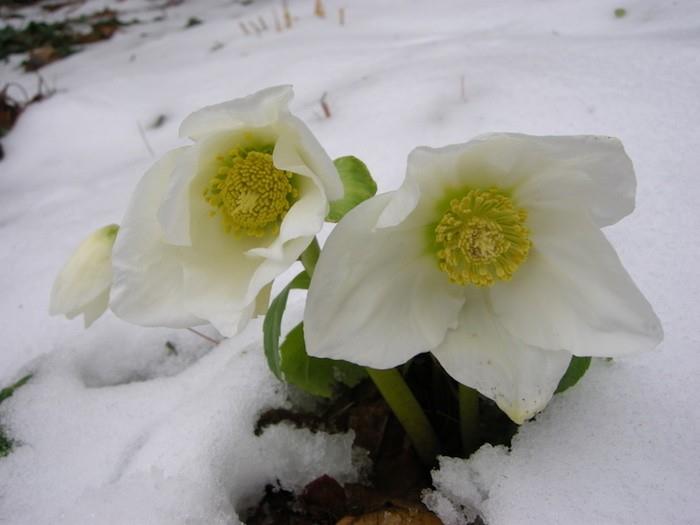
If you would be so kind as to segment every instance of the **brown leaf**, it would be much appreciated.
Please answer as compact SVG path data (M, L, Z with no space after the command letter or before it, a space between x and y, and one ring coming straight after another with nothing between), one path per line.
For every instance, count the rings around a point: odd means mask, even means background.
M61 57L54 47L49 45L37 48L31 50L27 59L24 63L24 67L26 71L34 71L56 60Z
M300 498L310 514L319 516L324 515L341 516L346 513L346 496L343 487L334 479L327 475L323 475L306 485Z

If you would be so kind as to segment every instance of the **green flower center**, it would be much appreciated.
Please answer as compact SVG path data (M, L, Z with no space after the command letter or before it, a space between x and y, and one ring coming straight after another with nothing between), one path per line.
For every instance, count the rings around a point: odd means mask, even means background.
M222 223L226 231L256 237L277 233L283 218L298 196L298 191L292 184L293 173L279 169L274 166L270 147L257 150L232 149L227 155L217 157L218 165L217 174L209 180L203 194L204 198L213 207L210 216L221 215Z
M491 286L497 280L509 280L521 264L527 259L531 245L529 238L529 231L525 224L527 213L524 209L516 207L511 199L496 188L485 190L472 189L460 198L451 199L447 209L434 230L437 249L436 254L440 269L446 273L450 281L462 285Z

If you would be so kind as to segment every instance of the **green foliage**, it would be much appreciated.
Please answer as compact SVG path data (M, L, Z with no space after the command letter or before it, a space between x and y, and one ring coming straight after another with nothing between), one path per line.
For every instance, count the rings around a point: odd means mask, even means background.
M1 390L0 391L0 403L1 403L13 395L16 390L26 384L31 379L32 375L31 374L22 378L12 385ZM0 458L7 456L11 451L13 447L13 442L5 433L1 426L0 428Z
M1 390L0 391L0 403L1 403L13 395L16 390L24 385L31 379L32 375L30 374L25 376L18 381L12 385Z
M567 369L567 370L561 379L555 393L560 393L574 386L587 371L591 362L591 357L583 357L573 356Z
M306 353L303 329L303 323L299 323L288 334L280 348L281 360L281 370L285 380L311 394L326 397L332 397L334 384L339 381L351 387L359 383L366 375L363 368L348 362L322 358L311 357Z
M614 10L614 14L616 18L622 18L626 16L627 12L628 11L624 8L617 8Z
M365 377L364 368L347 362L311 357L306 353L302 322L288 333L283 343L280 346L281 322L288 299L289 292L294 289L308 289L310 282L309 274L305 271L297 275L280 293L271 303L263 324L263 339L264 349L269 368L278 379L292 384L314 395L329 397L333 394L333 387L338 381L352 387Z
M0 59L6 59L10 54L29 52L29 58L22 63L25 69L30 71L35 70L53 61L67 56L80 50L80 46L110 38L117 28L138 21L125 22L119 19L116 12L108 8L94 13L51 23L36 21L31 21L24 27L19 29L8 25L0 28Z
M190 17L186 23L185 28L190 28L195 26L203 24L202 20L196 17Z
M13 443L5 434L1 426L0 428L0 458L7 456L11 451L13 447Z
M51 46L59 56L64 57L75 52L74 43L74 36L69 24L66 22L48 23L32 21L22 29L17 29L11 26L0 27L0 59L4 59L12 54L26 52L36 48Z
M283 314L287 303L289 292L293 289L308 289L310 282L310 278L307 272L305 271L297 275L279 294L271 303L266 314L263 325L263 345L269 368L278 379L283 380L280 364L280 354L279 343L281 332L281 323Z
M344 197L330 204L330 209L327 219L330 222L337 222L348 212L353 208L365 200L375 195L377 190L377 186L365 164L360 160L353 156L346 156L335 159L334 163L338 171L345 190Z

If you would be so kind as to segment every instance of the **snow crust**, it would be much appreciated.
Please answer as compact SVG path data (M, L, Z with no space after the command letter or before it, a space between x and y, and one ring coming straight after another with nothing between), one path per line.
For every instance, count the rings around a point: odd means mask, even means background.
M281 17L279 3L259 1L247 6L225 0L191 2L161 11L145 0L116 3L94 0L79 9L86 13L108 5L145 22L123 28L113 38L40 70L57 94L29 108L3 142L6 158L0 162L0 385L4 386L31 372L34 378L0 406L0 424L19 445L0 464L0 523L238 523L237 514L257 500L268 482L296 489L324 472L346 481L361 476L361 463L351 462L351 436L327 436L278 425L256 439L251 428L262 409L287 403L287 392L268 374L262 355L259 324L215 348L185 331L134 328L107 315L86 332L79 322L47 317L48 295L54 277L79 240L99 226L119 221L135 183L155 158L179 144L177 128L183 117L199 107L241 96L270 85L293 83L297 94L291 109L307 122L332 157L354 154L366 162L383 192L397 188L404 175L406 154L416 145L438 146L467 140L482 132L509 131L542 134L605 134L620 137L635 164L638 180L637 211L607 232L625 264L662 319L667 337L659 351L610 363L596 362L577 388L557 397L543 414L521 428L510 449L485 447L468 461L444 458L434 476L436 488L425 500L449 523L462 523L479 511L489 525L560 523L575 524L700 523L700 418L698 301L699 203L700 83L700 3L694 1L592 0L588 2L455 0L425 3L326 0L327 19L313 18L313 0L290 2L296 25L288 31L245 35L238 24L263 18L273 28L273 10ZM17 70L17 57L0 66L2 82L16 81L33 91L37 78ZM333 117L325 120L319 101L324 92ZM346 7L346 25L337 24L337 8ZM204 23L183 29L192 15ZM167 353L165 341L173 342L178 354ZM627 9L624 18L613 15L618 6ZM160 115L166 116L163 126L151 128ZM293 303L292 316L300 316L299 301Z

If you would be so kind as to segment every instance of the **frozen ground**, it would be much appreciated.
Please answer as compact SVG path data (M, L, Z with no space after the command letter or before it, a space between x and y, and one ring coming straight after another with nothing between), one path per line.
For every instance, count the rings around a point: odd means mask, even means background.
M278 477L285 486L296 487L324 471L347 480L359 475L349 458L350 436L312 436L283 426L254 439L250 427L261 408L283 403L286 395L264 369L258 325L216 349L187 332L136 328L107 315L87 331L76 321L47 317L48 292L58 268L84 235L103 224L119 222L131 189L153 159L138 127L157 157L178 144L176 130L181 119L193 109L280 83L294 83L297 95L292 109L308 122L332 157L353 153L366 161L384 192L400 185L407 153L417 144L436 146L463 141L485 131L515 131L538 134L607 134L621 137L637 167L639 203L635 214L607 231L622 259L665 323L666 339L658 351L632 359L596 364L577 387L554 400L547 411L521 429L510 452L485 447L470 461L446 459L434 479L441 493L431 497L448 523L460 523L459 505L476 507L490 525L700 523L700 418L698 301L700 124L700 3L694 1L598 0L584 2L526 1L326 1L328 19L312 18L313 0L290 2L296 21L292 30L245 36L238 23L264 17L270 27L280 4L258 1L246 7L227 1L190 2L164 11L150 8L154 2L132 0L114 5L145 21L164 14L165 20L126 27L112 39L41 70L58 93L29 109L3 143L7 157L0 163L0 314L3 336L0 351L0 385L5 385L32 371L34 378L0 407L0 419L10 435L22 444L0 462L0 523L237 523L236 513L258 498L264 485ZM0 67L2 83L15 80L33 89L35 79L16 70L17 60ZM318 100L326 92L333 117L325 120ZM183 30L189 16L198 16L204 24ZM340 5L346 8L346 26L336 22ZM158 130L148 127L161 114L167 118ZM168 355L164 342L175 342L178 355ZM107 3L95 0L82 9L88 11ZM628 10L623 18L613 16L619 6Z

